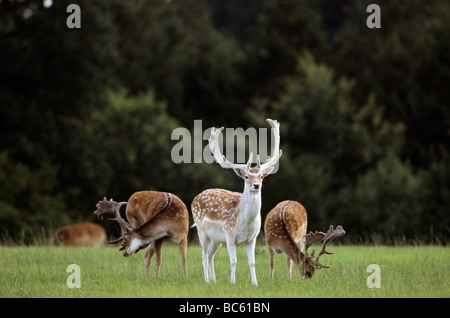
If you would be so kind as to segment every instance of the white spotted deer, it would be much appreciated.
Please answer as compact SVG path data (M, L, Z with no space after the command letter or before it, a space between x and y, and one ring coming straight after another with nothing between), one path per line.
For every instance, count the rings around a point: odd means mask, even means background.
M202 259L204 270L204 276L206 283L210 279L214 282L216 281L214 269L214 255L224 242L228 249L231 267L231 283L235 283L236 253L236 245L245 242L251 276L252 284L257 285L255 269L255 243L261 227L261 191L263 179L271 173L282 154L279 148L279 122L267 118L267 122L271 125L275 137L274 148L271 156L266 163L261 164L257 155L257 167L251 167L253 153L250 153L247 164L234 164L228 161L221 153L219 147L219 136L224 127L218 129L212 128L209 145L216 161L222 168L233 169L237 175L245 180L243 193L239 193L221 189L207 189L195 197L191 206L193 217L198 230L198 234L202 250Z
M148 278L152 256L156 253L156 278L158 275L162 260L161 253L162 245L163 241L169 239L179 244L181 258L184 275L186 278L186 258L187 236L189 229L189 218L188 211L184 203L175 195L170 193L154 191L142 191L134 193L130 198L128 202L122 202L118 203L111 200L109 201L105 198L97 204L97 209L94 213L102 220L104 214L114 214L116 218L108 218L117 222L120 226L122 235L118 238L108 243L113 244L123 240L120 250L124 250L123 255L127 257L148 246L150 246L145 256L145 273ZM120 206L127 204L126 215L129 223L122 218L120 214Z
M330 268L319 263L319 258L324 254L334 254L325 250L327 244L333 239L346 234L341 225L334 229L332 224L327 233L319 232L310 233L306 234L307 226L307 214L305 209L299 202L287 200L279 203L269 212L266 218L264 227L266 242L268 247L270 260L270 278L273 278L274 264L274 253L284 253L287 258L287 264L288 276L291 277L291 266L293 261L297 267L301 277L311 278L316 269L325 268ZM309 255L307 251L311 244L323 240L322 249L314 259L315 250ZM300 246L303 245L303 252Z

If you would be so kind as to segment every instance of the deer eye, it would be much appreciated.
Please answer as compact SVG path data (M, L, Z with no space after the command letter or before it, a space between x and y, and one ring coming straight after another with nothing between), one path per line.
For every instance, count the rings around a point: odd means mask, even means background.
M247 174L244 178L247 179L249 178Z

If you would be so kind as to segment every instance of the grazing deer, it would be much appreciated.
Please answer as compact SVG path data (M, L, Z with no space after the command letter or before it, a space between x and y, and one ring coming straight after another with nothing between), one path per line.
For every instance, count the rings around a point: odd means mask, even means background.
M106 234L103 228L99 225L92 223L85 223L79 224L69 225L62 227L57 230L54 235L53 240L56 245L69 246L77 246L98 247L102 245L106 237Z
M307 226L307 214L305 208L298 202L286 200L279 203L268 213L265 222L264 230L270 258L270 278L273 278L274 264L274 254L285 252L287 259L288 276L291 277L291 266L293 261L297 267L301 277L311 278L316 269L325 268L329 268L319 263L319 258L324 254L334 254L325 250L327 244L333 239L346 234L341 225L334 230L332 224L327 233L320 232L310 233L306 234ZM321 250L314 260L314 251L309 255L307 251L308 247L314 243L323 240L323 245ZM302 242L304 250L302 253L300 245Z
M234 164L230 162L220 153L218 141L223 127L219 129L212 128L209 145L216 161L222 168L232 168L238 176L245 180L243 193L239 193L221 189L207 189L195 197L192 203L191 208L202 249L202 258L205 282L209 282L209 277L215 283L214 256L222 244L226 243L228 250L231 266L231 283L235 283L236 251L236 245L245 242L251 275L252 284L257 285L255 270L255 259L254 254L256 239L261 227L261 217L260 213L261 203L261 191L263 178L269 175L283 153L279 149L279 122L267 119L268 123L272 126L275 136L274 149L272 155L265 164L261 164L257 155L257 167L251 167L253 153L251 152L247 164Z
M157 278L161 264L161 250L163 241L169 239L179 244L179 249L185 278L186 276L186 258L187 236L189 228L189 218L188 211L184 203L175 195L170 193L153 191L142 191L134 193L127 202L122 202L118 203L111 200L107 201L105 198L97 204L97 209L94 213L101 219L103 219L103 214L114 214L115 218L108 219L116 222L121 226L122 235L118 238L108 243L113 244L123 240L120 250L124 250L123 255L127 257L148 246L150 246L145 256L145 274L148 278L152 256L156 253L156 276ZM124 220L120 215L120 206L127 204L126 215L129 223Z

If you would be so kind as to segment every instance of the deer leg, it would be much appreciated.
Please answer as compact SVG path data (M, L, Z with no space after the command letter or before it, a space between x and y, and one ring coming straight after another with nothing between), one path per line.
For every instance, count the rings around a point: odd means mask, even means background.
M287 275L290 279L291 278L291 274L292 262L294 262L296 266L300 269L301 266L300 261L299 254L300 250L298 246L299 245L284 245L280 247L286 256L287 260L286 259L287 271Z
M286 259L287 271L287 275L290 280L291 276L292 262L292 261L290 257L287 255L286 254Z
M159 239L159 240L154 241L154 245L156 253L156 278L158 278L158 276L162 261L162 247L163 239Z
M209 237L203 232L199 231L198 232L199 239L202 249L202 260L204 271L204 276L205 282L209 282L208 269L208 245L210 241Z
M300 278L303 278L304 276L304 264L301 262L295 262L296 265L299 273Z
M269 245L268 247L270 263L270 269L269 278L271 279L273 278L274 266L275 261L274 254L275 254L273 250Z
M252 284L258 286L257 281L255 269L255 252L256 238L252 240L246 245L246 248L248 259L250 270L252 282Z
M300 251L304 252L305 245L304 242L304 234L301 239L297 242L299 246L300 250Z
M179 247L180 253L182 266L184 274L184 277L187 278L186 263L186 255L187 241L187 237L186 237L182 239L183 240L179 243Z
M208 260L209 276L213 282L216 282L214 266L214 258L215 254L217 251L222 245L222 244L212 241L211 242L208 249Z
M149 246L145 255L145 277L149 277L149 269L151 264L151 260L154 254L155 250L155 245L153 241Z
M227 246L230 260L231 270L231 277L230 281L233 285L235 282L235 272L237 260L236 255L236 245L233 239L227 237Z

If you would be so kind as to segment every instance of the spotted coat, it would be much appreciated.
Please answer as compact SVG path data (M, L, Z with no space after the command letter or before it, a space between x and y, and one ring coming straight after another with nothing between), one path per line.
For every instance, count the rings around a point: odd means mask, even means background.
M270 262L270 278L273 274L274 258L274 253L282 253L286 254L287 259L288 275L291 276L291 261L293 261L300 270L302 265L300 259L301 251L304 246L304 241L307 229L307 214L305 209L299 202L287 200L279 203L270 211L266 217L264 227L265 237L269 252Z

